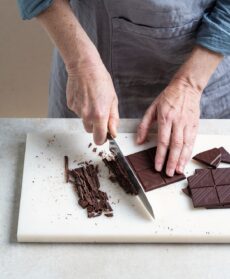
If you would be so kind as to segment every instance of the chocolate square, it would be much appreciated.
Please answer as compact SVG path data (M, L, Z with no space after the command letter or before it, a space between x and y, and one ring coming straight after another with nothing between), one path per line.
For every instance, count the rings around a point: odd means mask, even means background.
M209 186L213 186L215 185L212 177L212 173L211 173L210 169L201 169L198 171L193 175L187 178L190 189L195 188L197 188Z
M220 185L230 185L230 168L217 168L219 169L214 169L213 168L212 173L214 180L214 181L217 186Z
M230 204L230 185L225 185L223 186L217 186L216 188L219 198L220 202L222 205L229 204Z
M154 169L154 162L150 160L149 154L147 150L143 151L142 151L129 155L126 157L132 166L135 170L137 172L141 171L142 170L150 168Z
M147 169L139 172L137 174L145 190L145 191L149 191L163 186L165 185L165 182L161 176L160 173L155 171L151 169Z
M192 197L192 199L194 207L202 207L211 206L215 206L219 205L219 200L216 191L214 187L203 187L205 188L200 188L190 189Z

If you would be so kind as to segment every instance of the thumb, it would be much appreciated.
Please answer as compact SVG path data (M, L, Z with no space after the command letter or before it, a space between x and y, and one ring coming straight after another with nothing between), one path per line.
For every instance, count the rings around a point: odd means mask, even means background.
M118 103L117 99L114 99L112 103L110 112L109 119L108 128L110 132L113 137L116 137L117 133L117 129L119 124L119 116L118 107Z
M156 109L156 105L157 104L153 103L152 104L147 110L145 113L143 118L141 122L138 127L137 132L137 137L136 142L137 140L137 144L141 144L146 140L148 133L149 130L153 124L153 120L155 119Z

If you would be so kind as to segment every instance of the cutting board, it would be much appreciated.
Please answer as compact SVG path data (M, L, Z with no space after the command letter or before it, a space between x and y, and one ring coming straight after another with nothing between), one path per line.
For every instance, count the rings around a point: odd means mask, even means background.
M116 183L112 183L108 178L109 174L107 169L98 154L101 150L108 152L108 143L98 148L96 153L91 150L96 146L88 147L89 143L93 141L91 135L86 133L73 133L57 134L27 134L23 178L20 205L17 238L19 242L185 242L191 243L196 242L221 242L230 243L230 209L215 209L209 210L201 208L194 209L191 200L180 190L187 185L186 180L178 182L156 190L148 192L147 196L154 210L155 219L151 219L143 207L138 197L126 194ZM100 167L99 178L102 190L107 192L114 211L114 217L110 218L103 216L87 219L86 212L78 205L76 194L71 184L64 182L64 155L68 155L70 159L70 168L77 167L80 161L91 160ZM215 147L223 146L230 152L230 136L208 135L198 135L193 154ZM151 135L149 143L139 146L135 144L135 135L130 133L122 133L117 136L117 141L125 155L156 145L156 135ZM195 169L206 166L191 160L187 166L185 172L186 176L193 174ZM219 167L230 167L230 165L222 163Z

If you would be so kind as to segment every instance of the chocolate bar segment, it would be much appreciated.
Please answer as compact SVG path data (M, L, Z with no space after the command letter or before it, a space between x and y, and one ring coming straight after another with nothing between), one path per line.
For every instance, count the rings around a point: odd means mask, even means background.
M190 189L192 197L192 199L194 207L198 207L213 206L219 205L219 200L216 191L214 187L203 187L205 188L200 188Z
M210 169L201 169L193 175L187 178L190 189L195 188L197 188L209 186L214 186L214 183Z
M216 187L220 202L223 205L230 204L230 183L229 185L219 186Z
M132 166L137 172L147 169L152 168L154 167L153 163L154 162L150 160L149 153L146 151L141 151L127 156L126 158L127 158L129 162Z
M156 189L165 185L165 182L161 176L159 172L154 171L151 169L146 169L142 171L137 173L137 174L142 185L145 190L145 191L149 191L155 189Z
M216 185L230 185L230 168L220 168L212 170L212 174Z

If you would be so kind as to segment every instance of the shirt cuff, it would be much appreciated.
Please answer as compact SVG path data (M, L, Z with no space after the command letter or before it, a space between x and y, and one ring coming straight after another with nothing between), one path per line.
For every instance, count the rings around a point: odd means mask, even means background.
M29 20L38 15L52 5L53 1L54 0L32 0L34 1L28 0L17 0L20 12L20 14L23 20Z
M206 13L205 13L202 20L202 24L197 34L196 43L215 52L219 53L223 55L230 55L230 22L229 13L227 17L227 13L222 10L215 8L214 9L210 14Z

